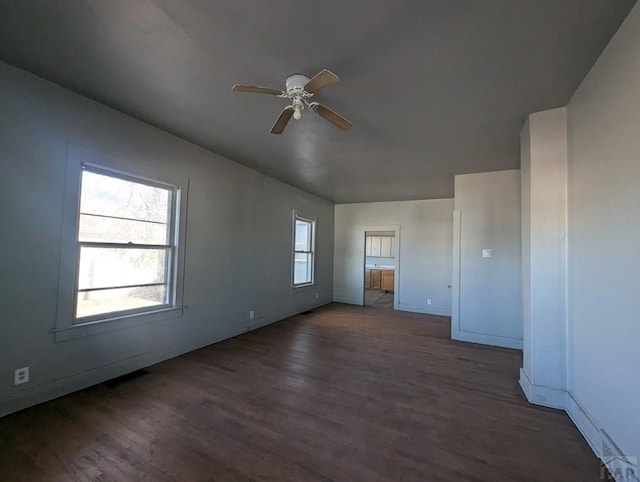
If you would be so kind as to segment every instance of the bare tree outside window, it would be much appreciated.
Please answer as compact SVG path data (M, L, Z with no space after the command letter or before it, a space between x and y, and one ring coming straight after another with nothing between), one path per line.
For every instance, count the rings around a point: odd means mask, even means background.
M293 287L313 284L314 268L315 226L315 222L311 220L306 219L296 216L294 230L294 248Z
M175 209L175 188L98 169L84 167L82 172L78 237L78 256L79 260L75 319L82 319L106 314L157 308L171 304L172 263L174 242L172 215Z

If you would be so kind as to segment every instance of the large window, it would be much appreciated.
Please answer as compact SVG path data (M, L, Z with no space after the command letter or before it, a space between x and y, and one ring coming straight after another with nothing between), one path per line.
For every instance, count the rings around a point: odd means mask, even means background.
M294 218L294 234L293 273L293 287L312 285L314 281L314 260L315 238L315 221L303 218L296 215Z
M78 271L75 310L75 321L88 321L118 314L134 313L168 307L173 304L172 287L174 278L175 222L176 187L153 182L85 165L82 171L78 235Z
M183 308L184 257L185 251L188 178L149 165L116 158L70 145L67 162L64 215L61 248L58 314L54 331L57 342L147 322L181 316Z

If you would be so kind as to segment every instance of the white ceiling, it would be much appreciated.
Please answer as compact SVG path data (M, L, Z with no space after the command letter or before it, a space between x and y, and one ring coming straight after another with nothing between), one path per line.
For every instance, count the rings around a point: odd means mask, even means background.
M453 175L519 167L519 130L528 113L565 105L636 0L361 0L233 0L0 0L0 59L34 73L285 182L337 203L453 197ZM283 89L286 76L297 71L311 76L324 67L340 75L341 82L320 92L315 98L353 121L353 128L345 133L308 111L279 137L268 132L286 101L271 96L230 92L233 83L257 84Z

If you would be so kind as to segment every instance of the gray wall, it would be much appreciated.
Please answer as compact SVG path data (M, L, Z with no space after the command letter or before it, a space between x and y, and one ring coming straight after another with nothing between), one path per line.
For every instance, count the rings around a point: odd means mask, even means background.
M582 406L597 428L604 429L627 455L640 456L640 342L640 187L640 5L636 5L572 98L568 106L568 237L568 315L569 361L568 386L573 398ZM597 439L591 441L599 448Z
M248 326L253 328L332 300L334 205L260 174L182 140L10 66L0 63L0 225L2 229L0 268L0 415L240 333ZM187 227L185 302L189 307L181 317L57 344L49 330L55 327L66 152L68 142L92 150L178 172L190 178ZM316 288L291 292L292 210L318 219ZM13 370L29 365L32 381L16 388L13 384ZM249 323L248 310L255 310L256 319Z
M451 315L451 256L452 236L451 217L454 203L451 199L350 204L335 205L335 214L334 301L362 304L364 287L363 271L364 267L365 231L374 230L376 226L399 225L399 236L395 240L399 245L398 255L395 261L398 286L398 310L447 315ZM433 300L431 305L427 305L427 299Z
M522 319L521 258L520 170L507 170L487 173L460 175L455 177L454 247L453 256L452 339L516 348L521 348L523 328ZM493 249L493 258L482 258L482 249Z

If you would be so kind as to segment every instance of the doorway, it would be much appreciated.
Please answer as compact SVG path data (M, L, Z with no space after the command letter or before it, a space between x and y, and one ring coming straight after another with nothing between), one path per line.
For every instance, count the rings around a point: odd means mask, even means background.
M396 300L397 280L397 238L395 230L383 230L369 229L364 232L364 288L363 305L378 308L394 309L397 305Z

